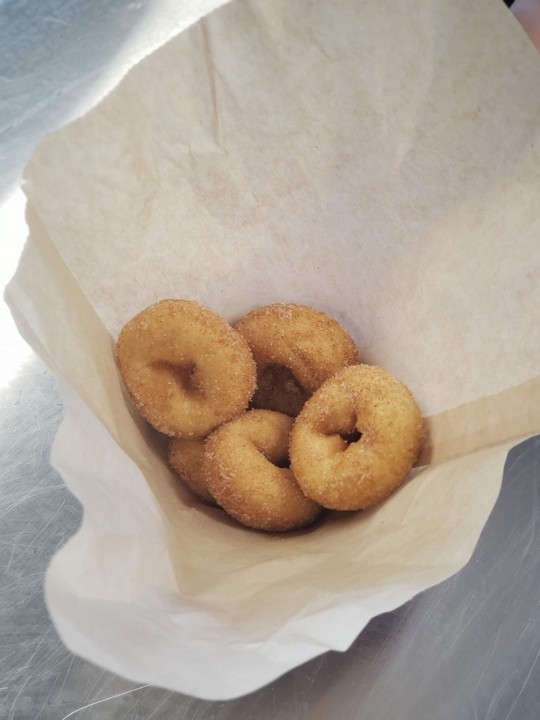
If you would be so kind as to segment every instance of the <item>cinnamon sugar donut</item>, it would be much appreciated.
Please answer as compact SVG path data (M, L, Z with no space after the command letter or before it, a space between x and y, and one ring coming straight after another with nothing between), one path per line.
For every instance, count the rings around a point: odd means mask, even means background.
M306 403L296 420L291 434L290 451L291 467L299 485L306 495L325 507L340 510L356 510L372 507L386 498L405 480L420 450L424 437L422 417L411 393L401 382L379 367L364 365L358 365L346 368L323 384Z
M229 514L248 527L269 531L285 531L306 526L322 512L320 506L304 496L296 483L288 464L288 442L293 420L286 415L267 410L251 410L216 430L207 440L203 463L203 467L209 490L219 504Z
M202 466L205 447L205 442L204 438L194 438L190 439L182 438L171 438L169 442L167 456L169 465L188 488L203 501L209 504L216 504L214 499L208 489L205 475Z
M296 415L308 397L326 380L345 367L359 362L357 349L352 339L339 324L324 313L307 306L293 304L279 303L258 308L250 312L236 323L235 327L245 339L252 351L257 367L257 389L252 400L252 407L266 408L292 415Z
M122 378L133 401L144 418L158 430L167 435L181 437L203 437L224 422L237 415L245 409L255 389L256 367L250 350L244 339L222 318L210 310L193 301L166 299L151 306L138 314L123 327L117 342L117 359Z

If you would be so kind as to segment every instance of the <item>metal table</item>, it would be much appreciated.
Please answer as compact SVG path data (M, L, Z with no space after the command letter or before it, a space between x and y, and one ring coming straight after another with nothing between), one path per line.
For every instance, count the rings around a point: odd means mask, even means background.
M9 720L123 719L136 720L284 720L288 719L399 720L533 720L540 717L540 436L524 442L508 453L502 491L471 561L461 572L397 610L374 619L347 652L323 654L259 691L234 701L206 702L157 688L135 685L72 655L61 643L47 615L42 592L43 574L51 556L78 527L81 509L48 463L49 449L63 410L52 378L37 358L13 363L0 385L0 472L2 495L0 510L0 717ZM71 0L0 2L0 150L3 159L0 192L5 192L16 180L38 136L70 115L122 41L144 17L144 3ZM24 346L0 314L0 347L3 358L14 359ZM0 250L0 270L7 272L15 254L4 241Z

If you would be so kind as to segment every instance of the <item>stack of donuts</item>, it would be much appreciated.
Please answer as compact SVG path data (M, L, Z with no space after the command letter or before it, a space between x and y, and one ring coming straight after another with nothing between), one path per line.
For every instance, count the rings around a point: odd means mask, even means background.
M142 311L124 326L117 341L117 361L125 386L138 411L152 426L169 437L168 465L201 501L217 505L246 527L275 533L306 527L325 510L361 510L382 502L404 482L418 455L425 436L421 414L409 389L382 368L361 363L355 343L337 321L308 306L280 303L254 309L233 325L209 309L191 300L165 299Z

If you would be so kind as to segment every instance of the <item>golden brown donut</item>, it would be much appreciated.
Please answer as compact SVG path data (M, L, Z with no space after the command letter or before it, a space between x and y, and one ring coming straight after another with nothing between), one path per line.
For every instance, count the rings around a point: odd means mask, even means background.
M216 430L207 440L203 463L203 468L211 494L226 512L248 527L269 531L285 531L306 526L322 512L319 505L305 497L299 488L288 465L288 442L293 420L286 415L267 410L251 410Z
M199 438L187 439L183 438L170 438L168 446L167 458L170 466L186 486L196 495L205 502L211 504L216 504L214 499L207 487L207 483L202 466L205 447L205 438Z
M424 432L421 414L410 391L401 382L379 367L364 365L357 365L346 368L321 386L307 402L297 418L291 434L290 451L291 466L298 483L305 494L325 507L340 510L354 510L372 507L388 497L406 478L418 454L424 439Z
M357 349L352 339L337 322L322 312L305 305L279 303L258 308L250 312L236 323L235 327L245 339L252 350L257 366L257 390L252 400L252 406L267 408L293 415L297 414L305 401L323 382L345 367L359 362Z
M123 327L117 342L117 359L122 378L133 401L144 418L157 429L166 435L180 437L203 437L224 422L237 415L245 409L255 389L256 369L250 349L243 338L221 317L194 301L167 299L153 305L138 314Z

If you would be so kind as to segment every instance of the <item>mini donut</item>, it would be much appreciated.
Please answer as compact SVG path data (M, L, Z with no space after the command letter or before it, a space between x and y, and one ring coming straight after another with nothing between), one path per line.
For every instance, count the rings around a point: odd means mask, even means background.
M291 467L300 487L306 495L327 508L339 510L357 510L372 507L386 498L405 480L419 452L424 439L424 429L421 414L410 391L401 382L379 367L364 365L347 367L322 385L306 403L296 420L291 434L290 451Z
M202 466L205 447L205 442L204 438L195 438L191 439L179 438L170 438L168 446L167 458L169 465L187 487L202 500L209 504L216 504L214 499L208 489L205 475L204 475Z
M293 415L297 414L307 398L326 380L345 367L359 362L357 349L352 339L338 323L322 312L303 305L279 303L258 308L250 312L236 323L235 327L251 348L257 367L257 389L252 400L252 407L267 408Z
M260 530L280 532L303 527L312 522L321 512L320 506L304 496L296 483L288 464L288 448L289 436L293 421L289 416L267 410L251 410L217 429L207 440L203 463L203 470L206 476L209 490L223 509L230 515L246 526Z
M242 412L247 406L255 388L256 368L250 349L244 339L221 317L194 301L167 299L153 305L138 314L123 327L117 342L117 357L119 369L129 394L142 416L159 431L169 436L184 437L201 437L209 434L213 429Z

